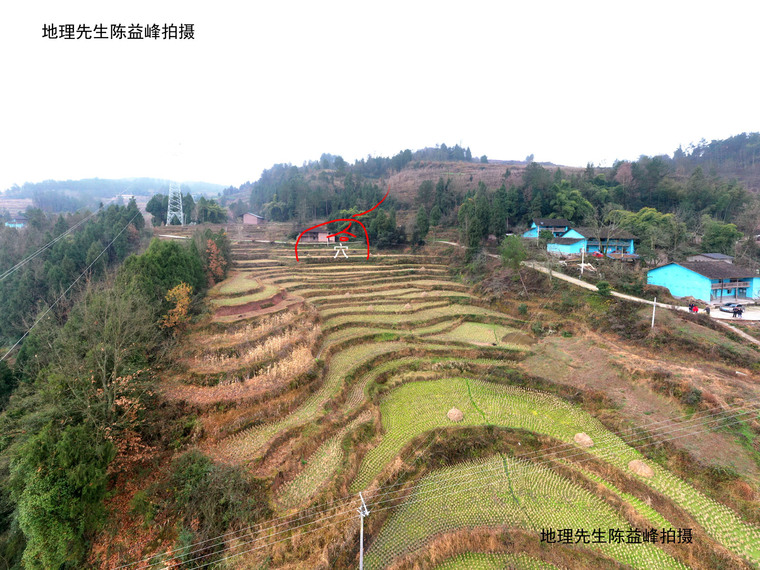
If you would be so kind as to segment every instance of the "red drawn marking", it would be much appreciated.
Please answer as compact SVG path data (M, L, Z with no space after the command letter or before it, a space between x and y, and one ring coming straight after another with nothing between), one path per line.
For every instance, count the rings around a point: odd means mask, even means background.
M328 241L330 237L340 236L338 239L342 242L348 241L348 236L357 237L356 235L348 231L354 222L360 225L364 231L367 248L367 259L369 259L370 252L369 249L369 241L367 229L359 220L353 219L359 216L366 214L376 209L387 197L391 188L389 187L382 199L372 208L366 211L354 215L347 219L335 219L316 225L301 232L298 237L295 244L295 252L296 260L299 261L297 248L301 238L305 233L322 226L335 222L345 221L349 223L347 227L339 232L327 235ZM339 235L341 234L348 234L346 235Z
M367 248L367 259L369 259L369 242L367 229L361 221L350 218L345 219L337 219L328 221L314 226L303 231L299 236L296 242L295 246L295 250L296 260L299 261L297 249L300 240L304 233L325 225L335 222L345 221L359 224L362 228L364 230Z

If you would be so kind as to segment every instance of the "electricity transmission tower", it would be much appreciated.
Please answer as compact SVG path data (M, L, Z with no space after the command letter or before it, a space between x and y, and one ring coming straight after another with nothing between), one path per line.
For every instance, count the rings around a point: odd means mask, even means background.
M179 221L180 225L184 225L184 217L182 205L182 197L180 185L174 182L170 182L169 190L168 207L166 220L166 224L170 225L174 217Z

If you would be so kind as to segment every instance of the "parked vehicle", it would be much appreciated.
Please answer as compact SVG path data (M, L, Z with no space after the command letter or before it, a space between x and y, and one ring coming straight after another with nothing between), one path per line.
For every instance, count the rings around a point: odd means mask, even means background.
M738 309L742 309L743 311L743 305L738 303L725 303L719 307L720 311L729 313L733 313L735 308Z

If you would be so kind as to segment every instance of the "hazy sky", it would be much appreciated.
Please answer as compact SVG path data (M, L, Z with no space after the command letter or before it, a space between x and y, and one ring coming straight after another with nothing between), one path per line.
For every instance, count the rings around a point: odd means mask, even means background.
M521 160L532 152L537 160L567 165L603 164L644 154L671 153L679 145L760 130L757 88L757 29L760 13L759 2L594 1L446 2L403 1L283 2L180 0L105 2L101 0L37 0L0 3L0 190L22 182L65 178L146 176L239 185L279 161L300 164L330 151L349 160L445 143L471 147L474 155ZM52 40L41 37L43 24L194 24L195 40Z

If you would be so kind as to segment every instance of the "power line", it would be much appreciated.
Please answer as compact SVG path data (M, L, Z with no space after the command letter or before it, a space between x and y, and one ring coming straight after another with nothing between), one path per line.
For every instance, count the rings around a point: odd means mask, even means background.
M734 410L726 410L707 418L703 416L691 419L678 426L666 426L663 432L657 435L663 435L674 434L693 427L701 427L697 424L704 419L710 420L702 425L702 429L644 444L639 447L644 447L692 435L696 435L703 431L708 431L708 424L715 424L737 418L741 416L757 412L760 408L754 408L749 410L738 411ZM564 460L574 457L587 456L580 461L608 456L615 453L614 450L601 450L596 454L592 454L585 451L580 451L571 443L557 445L522 456L517 459L526 460L532 459L541 460L549 457ZM232 534L238 534L242 531L235 531L189 546L196 547L192 552L179 552L183 549L170 550L167 554L180 555L184 556L199 553L206 549L224 545L227 540L241 538L242 536L233 537ZM395 505L379 508L378 506L390 502L408 499L423 483L419 483L411 487L385 493L375 498L380 499L389 495L396 495L384 500L376 500L372 505L373 512L377 512L391 508ZM436 488L434 495L444 489L458 488L463 484L471 485L473 476L483 475L484 471L478 464L469 468L464 472L460 472L455 479L446 486ZM266 537L261 536L244 542L243 544L250 544L254 542L268 539L287 532L291 532L308 525L315 524L346 514L352 513L354 509L352 507L347 510L337 512L325 517L304 523L292 528L286 528ZM252 532L251 527L241 532L249 532L252 536L255 532L259 534L290 523L285 522L277 525L262 528ZM650 433L640 438L627 441L621 437L623 443L628 445L649 439ZM597 442L605 441L616 436L620 437L623 432L611 433L603 438L599 438ZM121 566L118 568L125 568L149 560L154 557L148 557L143 560ZM226 539L215 544L196 548L202 544L226 537ZM500 466L491 470L501 474L502 468ZM215 553L209 553L198 558L210 556ZM416 499L431 493L426 493L422 495L417 495ZM161 562L157 562L148 566L153 567ZM329 508L316 514L328 512ZM551 453L546 452L553 449L558 450ZM315 513L310 513L301 519L314 514ZM662 420L660 423L672 420ZM347 498L355 500L354 496Z
M324 509L316 513L310 512L300 517L290 521L283 522L277 525L266 527L257 531L260 533L281 526L291 524L308 517L328 512L333 509ZM247 529L235 531L213 538L202 541L193 545L189 545L185 548L197 547L203 544L226 537L230 537L228 539L235 538L232 535L248 532L250 533L251 529L250 527ZM374 491L376 499L380 499L390 494L403 493L409 492L415 490L417 486L414 486L408 489L404 489L396 491L388 491L380 495L377 494L379 491L397 486L399 483L379 488ZM320 521L321 520L327 520L336 516L338 516L342 513L336 513L315 521L311 521L298 526L293 529L286 529L275 534L279 534L297 529ZM674 429L674 426L666 426L666 427L670 428L671 433L675 433L684 429L688 426L688 422L702 421L703 417L695 418L675 427L678 429ZM329 503L335 505L337 509L339 504L344 504L349 501L356 499L353 495L342 499L336 499ZM223 542L208 546L189 552L185 552L183 555L193 554L207 548L211 548L225 544ZM555 449L564 447L571 446L568 451L576 449L571 442L554 446ZM375 505L384 503L404 498L398 495L397 497L391 498L384 501L375 501ZM481 378L486 376L497 364L491 364L489 368L480 375ZM538 316L534 313L531 319L525 322L524 325L527 328ZM615 434L611 433L597 440L599 442L613 438ZM540 307L545 307L551 300L559 294L559 291L555 291L554 294ZM433 435L430 440L426 448L429 448L435 440L435 431L433 431ZM417 447L412 454L413 456L420 448L425 443L424 439ZM671 422L671 419L667 419L649 425L653 426L659 423ZM639 429L651 429L649 428L632 428L626 431L634 432ZM263 538L256 538L244 544L249 544L258 540L262 540ZM718 420L713 419L713 421L719 421L729 419L731 419L726 417ZM720 414L729 414L730 410L720 412ZM746 413L753 413L751 412L743 412L735 416L737 417ZM291 517L281 517L277 519L273 521L285 519ZM178 553L181 549L177 549L169 553ZM692 433L688 433L680 437L684 437L689 435L693 435ZM398 480L405 473L401 473L397 479ZM657 442L646 444L649 445L656 444ZM349 513L352 509L348 511L344 511L344 513ZM582 455L586 452L584 452L575 455ZM381 510L394 507L385 507ZM129 564L121 567L125 567L132 564ZM677 437L670 439L679 439ZM657 428L661 430L665 428ZM643 439L648 439L648 436ZM306 532L312 532L311 530ZM210 556L211 554L205 555ZM594 456L596 455L590 454ZM623 443L630 443L626 442Z
M395 505L379 508L375 507L377 505L399 499L405 499L404 506L415 504L429 499L427 497L436 498L453 495L464 490L478 489L491 484L496 476L500 477L504 467L498 466L484 471L480 468L480 473L481 477L477 478L474 487L472 479L458 484L435 488L433 493L418 493L414 498L404 497L398 497L377 503L376 502L372 512L379 512L397 507ZM231 554L221 559L206 563L202 567L248 553L265 548L272 545L296 537L290 536L285 538L266 542L248 550ZM558 458L564 460L576 456L586 456L576 461L578 463L594 459L598 459L600 455L594 455L584 451L576 454ZM300 536L313 532L320 529L324 529L356 518L356 515L353 514L340 521L299 533ZM700 430L696 432L691 432L642 445L641 447L663 443L684 437L697 434L704 430ZM519 463L512 468L512 473L527 469L529 464L524 457L517 457ZM250 545L265 539L263 538L254 538L241 543L236 547ZM193 562L211 556L215 553L210 553L181 563L184 564ZM459 491L450 491L446 493L440 493L441 489L454 488L462 487L466 483L466 488ZM612 450L606 450L601 453L608 456L616 453ZM407 490L414 491L424 483L420 483ZM742 412L735 415L738 416L743 414L756 412L758 410L754 410ZM549 469L549 466L538 466L539 469ZM353 509L343 512L343 514L352 513ZM278 533L287 532L287 529ZM719 422L727 418L721 418ZM332 516L338 516L338 514Z
M45 311L6 353L0 358L0 362L6 359L16 346L23 341L23 340L34 328L58 303L68 292L91 268L125 230L140 213L138 211L133 217L118 233L111 241L85 269L69 286Z
M100 210L100 207L94 212L85 218L84 218L52 240L32 254L28 256L18 263L1 274L0 275L0 281L2 281L44 251L72 232L72 231L97 214Z

